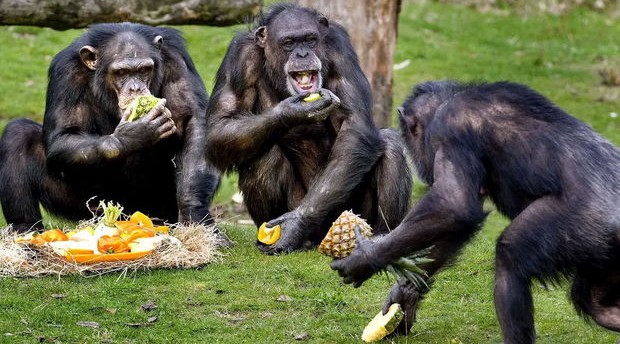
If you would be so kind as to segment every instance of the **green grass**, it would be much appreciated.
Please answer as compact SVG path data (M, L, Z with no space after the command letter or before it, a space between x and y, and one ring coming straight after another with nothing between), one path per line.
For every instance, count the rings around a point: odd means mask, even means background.
M221 261L199 270L157 271L120 276L0 279L0 343L52 342L70 343L292 343L297 335L308 333L310 343L357 343L363 327L380 308L392 281L383 276L374 277L357 290L343 284L328 267L329 259L313 251L270 258L258 253L254 246L254 228L228 224L225 229L237 244ZM410 65L395 72L394 104L400 104L413 85L424 80L449 78L463 80L510 80L525 83L540 91L563 108L586 122L616 145L620 144L620 118L611 118L610 113L620 113L620 88L603 87L596 71L603 65L620 70L620 24L602 15L584 11L561 17L542 16L525 18L497 13L478 13L465 8L429 3L414 5L406 2L402 10L395 64L410 59ZM492 300L494 242L507 221L493 211L482 231L465 250L458 262L440 274L418 313L418 320L410 336L395 339L393 343L501 343L501 337ZM80 34L80 29L62 32L25 27L0 27L0 64L0 128L11 118L28 117L40 121L43 114L47 67L52 56ZM547 291L534 282L536 321L539 343L615 343L620 339L618 335L583 322L566 299L567 285L562 285ZM209 90L213 87L213 77L233 33L245 27L217 28L179 27L187 39L189 50ZM234 189L235 177L226 180L215 203L228 201ZM77 326L81 321L97 321L99 328ZM145 312L140 306L152 300L158 307ZM414 196L419 197L425 189L418 184ZM289 296L288 301L277 301L281 295Z

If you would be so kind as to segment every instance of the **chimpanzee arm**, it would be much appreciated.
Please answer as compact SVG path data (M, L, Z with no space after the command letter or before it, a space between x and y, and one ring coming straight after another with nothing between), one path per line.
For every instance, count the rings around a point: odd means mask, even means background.
M434 182L428 192L410 212L398 227L387 235L375 242L369 242L354 251L351 256L333 262L332 266L344 279L344 283L353 283L357 286L388 264L417 250L431 246L440 240L450 240L451 235L460 238L467 233L474 234L486 216L482 208L482 198L479 192L485 177L484 167L476 154L461 146L457 146L451 149L439 149L435 155L434 166ZM453 252L445 252L442 254L450 254ZM442 255L441 251L434 254Z
M98 132L88 132L93 125L87 121L94 116L87 111L94 111L84 104L73 107L60 106L51 110L52 114L44 125L48 167L53 171L78 172L82 169L94 168L113 161L118 161L135 152L150 146L156 142L172 134L173 124L166 115L168 111L165 107L165 101L160 101L147 115L134 122L127 122L123 121L115 128L103 128L99 130L110 130L109 134Z
M306 195L297 210L304 219L304 223L311 227L322 222L329 213L349 200L352 190L358 186L366 174L373 168L383 152L384 143L379 136L377 129L370 125L358 114L352 114L343 122L329 157L328 163L310 186Z
M219 174L213 165L207 162L204 154L205 136L205 117L197 114L191 117L185 127L183 148L176 160L177 168L177 202L179 209L179 221L184 223L189 222L199 222L212 223L213 221L209 213L209 205L219 183Z
M90 133L86 130L90 125L87 119L92 117L86 105L68 106L61 104L51 104L50 115L46 116L44 124L48 167L55 171L65 171L98 166L112 160L119 159L121 146L119 140L112 135L114 128L107 128L110 132L106 134L96 133Z
M166 70L161 92L162 96L168 100L166 104L169 109L178 129L177 136L182 138L182 146L175 156L177 199L177 203L179 211L178 221L182 223L194 222L212 224L213 220L209 212L209 205L219 183L219 174L215 168L207 162L204 154L206 134L206 122L205 113L208 102L208 95L191 59L180 49L169 49L166 53Z

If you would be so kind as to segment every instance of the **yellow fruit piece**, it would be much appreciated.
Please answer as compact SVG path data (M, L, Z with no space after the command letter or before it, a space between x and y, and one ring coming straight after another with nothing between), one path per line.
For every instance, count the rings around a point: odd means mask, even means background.
M129 221L144 227L150 227L150 228L154 227L154 225L151 219L146 215L139 211L135 211L131 216L129 220Z
M321 98L320 94L318 93L313 93L303 99L306 102L313 102Z
M155 232L163 234L168 234L170 230L168 226L164 225L160 225L162 226L156 226L153 228Z
M398 325L405 315L399 303L395 303L390 306L388 311L384 316L381 310L373 319L372 319L364 329L362 335L362 339L366 342L375 342L380 340L395 330Z
M58 229L51 229L46 231L35 237L40 239L46 242L64 241L68 240L67 236L62 230Z
M281 226L277 225L273 227L267 227L267 223L263 223L260 227L257 234L257 239L262 243L267 245L271 245L278 241L280 237L281 233Z
M90 249L75 248L71 249L72 248L65 250L65 255L69 255L88 254L93 254L94 252L94 251Z

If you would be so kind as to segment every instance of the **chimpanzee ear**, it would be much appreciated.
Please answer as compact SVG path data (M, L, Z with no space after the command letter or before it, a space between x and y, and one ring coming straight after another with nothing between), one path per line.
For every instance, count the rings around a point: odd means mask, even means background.
M81 48L79 53L82 61L89 69L94 70L96 69L98 60L98 50L91 46L87 45Z
M254 33L255 39L255 40L260 47L263 48L265 47L267 39L267 27L265 26L261 26L256 29Z
M153 41L154 46L159 50L163 45L164 41L162 36L159 35L155 37Z
M318 18L318 22L326 28L330 27L329 26L329 22L328 19L324 16L320 15Z

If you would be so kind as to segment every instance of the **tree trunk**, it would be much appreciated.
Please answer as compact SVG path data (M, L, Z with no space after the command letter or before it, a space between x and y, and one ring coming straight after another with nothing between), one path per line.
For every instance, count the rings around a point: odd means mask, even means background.
M373 94L373 114L376 124L380 127L388 127L391 123L393 68L393 56L396 43L398 19L402 0L296 0L301 5L315 8L320 12L327 16L329 20L338 22L347 29L353 45L359 57L361 66L371 85Z
M262 0L153 0L149 1L139 0L0 0L0 25L27 25L47 27L61 30L85 27L92 23L130 21L153 25L165 24L170 25L197 24L202 25L222 26L240 23L259 14L262 6Z

